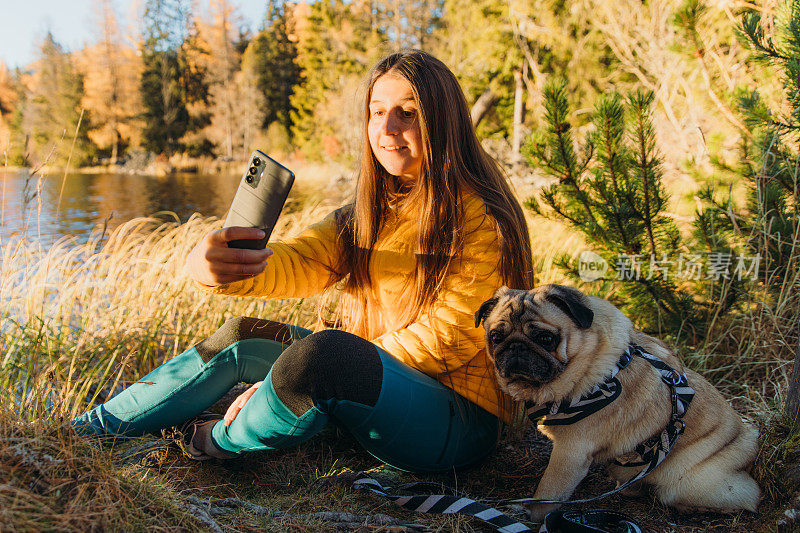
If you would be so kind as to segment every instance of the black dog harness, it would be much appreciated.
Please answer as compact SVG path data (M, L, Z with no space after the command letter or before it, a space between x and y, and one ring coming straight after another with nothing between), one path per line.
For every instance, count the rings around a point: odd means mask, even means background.
M609 496L622 490L645 477L664 461L685 428L683 417L696 392L688 384L685 373L679 372L638 345L630 344L617 363L610 376L578 399L570 399L538 405L526 404L526 416L545 425L564 425L576 422L602 409L620 396L622 387L616 375L630 364L635 356L642 357L658 371L662 381L670 388L671 418L665 429L637 446L634 451L640 458L629 461L614 460L615 464L626 467L645 466L640 472L615 489L595 497L578 500L563 501L528 498L478 501L455 494L417 495L397 495L397 491L416 491L433 486L442 489L442 485L427 483L408 483L395 488L385 487L372 478L361 478L354 482L354 488L368 490L395 502L399 506L412 511L432 513L454 513L474 516L486 522L502 533L513 533L531 531L528 526L511 518L489 505L503 505L529 503L555 504L570 503L585 503ZM548 532L546 520L539 532ZM637 531L632 524L630 531ZM602 511L588 511L596 514Z
M696 392L688 384L685 373L681 373L671 367L659 358L647 352L641 347L635 344L630 344L617 363L610 376L603 382L598 384L590 391L578 399L568 399L557 402L551 402L541 405L526 403L526 417L535 422L539 420L542 425L564 425L576 422L598 411L612 402L621 394L621 384L616 377L617 373L627 367L635 356L642 357L658 371L663 382L669 387L672 412L670 420L665 429L637 446L633 451L640 456L638 460L625 461L613 460L616 465L627 467L648 466L638 474L618 488L601 496L603 497L619 491L647 475L664 460L685 428L683 417Z

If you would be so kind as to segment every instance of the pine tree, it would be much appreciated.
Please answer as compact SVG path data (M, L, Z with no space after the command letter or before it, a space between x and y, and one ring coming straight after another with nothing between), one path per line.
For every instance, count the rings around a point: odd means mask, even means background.
M652 93L639 91L624 98L614 92L603 95L595 106L593 117L594 131L589 134L583 147L577 151L569 120L570 109L566 82L549 82L544 89L546 127L533 135L525 149L531 162L559 180L541 193L541 203L550 208L553 215L585 234L597 253L609 263L619 286L620 302L644 329L666 333L688 332L693 338L704 333L703 327L718 302L713 295L721 291L712 287L730 281L723 278L696 280L692 292L683 292L675 280L675 262L681 260L681 254L693 249L690 242L683 242L674 221L665 214L668 196L661 182L662 163L656 148L651 116ZM576 278L580 277L579 268L566 256L559 259L559 265ZM532 199L527 204L541 215L544 211L538 201ZM734 302L727 301L720 312L730 309ZM703 301L690 296L709 295ZM716 247L713 253L723 253L723 248ZM696 261L708 261L707 255Z
M140 85L144 114L143 146L148 150L169 156L183 148L181 140L186 133L203 126L208 116L201 116L193 121L187 108L188 103L203 102L208 93L203 80L203 73L194 68L196 64L191 61L191 53L197 50L196 42L189 37L187 43L187 33L192 30L190 14L184 0L147 0L144 13L144 40L141 51L144 66Z
M139 143L141 126L136 122L141 106L139 95L139 80L142 68L141 59L133 47L123 44L123 38L119 30L114 6L110 0L95 0L95 22L97 26L97 42L76 53L76 61L84 78L84 88L83 107L91 111L92 120L89 126L89 137L112 163L116 162L126 146Z
M208 45L208 49L206 69L210 99L210 124L207 129L212 141L219 147L217 152L229 158L233 156L235 145L239 139L237 122L239 118L237 112L238 88L235 78L241 61L234 40L239 33L238 22L233 6L225 0L218 0L211 3L212 17L211 23L202 25L202 33L206 34L204 40Z
M772 110L756 91L742 94L739 101L750 135L743 139L743 156L741 173L750 186L746 211L730 219L746 237L752 252L761 256L764 265L760 272L761 278L774 299L782 303L781 307L789 312L788 321L800 338L800 317L796 298L792 302L790 294L797 295L799 283L797 275L800 270L800 191L798 142L800 138L800 10L800 1L794 0L787 5L784 19L776 28L776 38L770 37L766 31L759 12L746 13L743 19L742 29L757 61L772 66L780 73L787 112ZM785 407L785 413L795 428L800 428L800 339L796 349L794 365Z
M202 130L211 124L212 116L210 86L212 79L209 75L209 67L213 56L212 45L201 33L197 18L193 13L187 12L184 20L185 28L183 33L184 38L178 49L178 86L188 117L183 135L180 139L180 148L189 155L195 157L213 155L214 143L203 134Z
M254 76L259 92L263 95L264 115L260 126L265 129L276 121L288 134L292 129L292 109L291 98L300 80L300 70L296 62L297 56L297 45L293 38L295 29L292 5L274 0L268 3L268 8L262 28L250 43L246 51L248 75Z
M93 147L86 134L88 118L85 114L82 119L80 105L83 94L83 79L74 67L71 58L54 39L52 35L48 32L40 48L40 56L30 80L29 92L25 95L19 127L23 136L30 135L30 150L34 162L60 166L68 164L77 165L87 162L93 153Z
M768 283L779 286L796 266L797 252L793 249L797 242L800 219L800 194L797 171L799 161L797 146L800 135L800 64L797 59L800 55L800 2L794 1L789 8L788 21L783 25L780 42L776 42L765 35L758 12L748 13L743 20L743 29L753 48L756 60L773 65L781 72L785 98L790 110L787 114L771 110L755 90L740 96L739 102L752 136L745 140L742 172L751 185L747 206L755 236L751 246L765 254L764 260L771 268L763 273L769 276Z
M310 11L303 21L304 31L299 43L297 63L300 68L300 81L291 98L291 107L292 135L301 151L307 154L319 154L321 150L321 136L331 132L316 124L315 116L318 104L323 100L325 92L328 88L327 71L331 71L330 47L327 42L326 29L335 22L335 11L328 2L316 2L305 8Z

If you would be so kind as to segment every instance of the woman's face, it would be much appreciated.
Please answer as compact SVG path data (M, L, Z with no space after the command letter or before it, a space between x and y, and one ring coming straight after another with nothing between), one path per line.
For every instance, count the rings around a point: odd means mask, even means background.
M378 78L374 84L369 104L368 135L372 151L378 161L390 175L399 177L403 182L413 182L419 177L423 155L419 113L414 99L411 85L404 78L387 73Z

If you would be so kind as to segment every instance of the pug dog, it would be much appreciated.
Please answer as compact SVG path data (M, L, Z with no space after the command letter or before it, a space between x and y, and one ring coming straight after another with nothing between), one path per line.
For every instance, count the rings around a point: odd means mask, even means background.
M697 509L730 512L741 509L756 512L761 489L746 470L757 454L757 431L748 426L709 382L684 366L672 350L661 341L634 329L630 320L610 302L565 286L545 285L529 291L501 288L475 313L476 327L484 323L487 352L493 361L499 386L515 400L540 404L581 397L609 377L627 346L634 343L685 375L695 394L683 418L685 429L665 460L648 475L622 492L633 495L647 488L663 503L681 510ZM538 429L553 442L550 460L534 494L535 499L568 500L593 463L631 455L636 446L664 430L672 416L671 392L654 367L642 357L635 357L616 376L622 391L614 401L589 416L568 425L538 425ZM639 473L643 467L625 467L609 464L607 468L619 486ZM529 504L531 520L539 521L558 504Z

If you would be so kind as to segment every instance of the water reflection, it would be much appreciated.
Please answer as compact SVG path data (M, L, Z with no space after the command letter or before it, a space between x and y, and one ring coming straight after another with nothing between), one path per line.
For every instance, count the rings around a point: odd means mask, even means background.
M109 220L107 228L111 229L135 217L149 216L159 211L174 211L183 222L196 212L206 216L224 216L235 192L240 175L175 175L160 177L108 173L98 174L69 173L66 178L59 173L30 177L26 171L0 171L0 240L21 232L45 245L51 244L63 236L72 235L84 242L95 226Z

